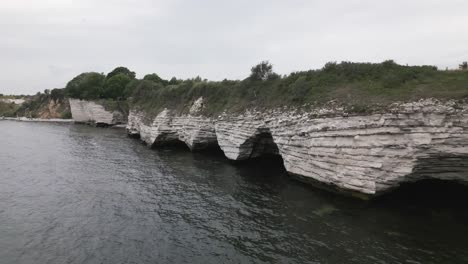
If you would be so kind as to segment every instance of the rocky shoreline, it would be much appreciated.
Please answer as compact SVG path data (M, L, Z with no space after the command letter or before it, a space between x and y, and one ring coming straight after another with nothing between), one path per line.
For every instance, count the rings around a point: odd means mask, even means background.
M292 112L273 111L269 112L248 112L234 116L227 114L214 118L210 118L198 115L199 109L192 107L191 112L185 115L177 115L166 109L149 123L145 122L145 113L134 110L130 112L127 128L129 135L140 137L146 144L156 147L177 141L184 142L191 150L196 151L215 146L219 146L228 159L237 161L250 159L267 154L281 155L287 172L306 181L317 182L334 189L367 196L379 195L399 186L401 183L429 179L454 180L468 183L468 105L461 105L452 101L443 103L436 100L422 100L410 103L394 104L388 112L365 115L351 115L341 112L334 113L329 109L319 109L313 112L299 114Z
M406 103L394 103L384 112L368 114L350 114L339 108L319 108L304 112L280 110L263 111L248 111L237 115L225 113L216 117L208 117L201 114L203 107L203 98L199 98L191 107L188 114L179 114L166 108L154 118L149 118L145 112L135 108L130 111L126 127L128 135L139 138L151 147L156 147L184 142L193 152L211 148L220 148L229 160L238 161L251 159L265 155L276 155L282 158L285 169L293 176L303 181L315 183L323 187L363 197L376 196L398 187L402 183L428 179L454 180L464 183L468 183L468 104L451 101L442 102L434 99L429 99ZM107 111L102 107L92 102L80 101L71 99L70 104L74 121L113 126L122 121L115 118L118 114Z
M65 123L75 123L74 119L69 119L51 118L52 119L36 118L18 117L0 117L0 120L20 121L23 122L46 122Z

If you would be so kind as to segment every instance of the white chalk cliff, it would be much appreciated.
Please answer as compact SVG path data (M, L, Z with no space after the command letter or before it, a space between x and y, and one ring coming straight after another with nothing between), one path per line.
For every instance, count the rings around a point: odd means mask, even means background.
M164 145L179 141L185 142L188 147L193 150L199 150L211 147L216 144L215 124L213 119L195 114L200 111L202 99L198 99L194 104L190 110L190 115L173 116L167 108L161 112L152 120L145 122L145 114L142 112L131 110L128 119L127 130L130 135L138 135L143 141L152 146Z
M69 99L71 114L72 112L72 117L75 122L84 123L90 123L98 125L113 125L123 123L124 119L121 112L115 111L108 111L101 105L95 102L77 99Z
M193 151L218 145L230 160L244 160L267 154L276 154L282 157L286 171L302 179L320 183L343 190L370 195L380 194L405 182L432 178L468 182L468 105L452 101L444 102L429 99L410 103L396 103L388 108L385 112L366 115L349 115L342 109L318 109L305 113L299 113L287 111L249 112L239 115L224 114L215 118L204 117L198 113L203 104L201 98L194 103L189 114L177 115L166 109L153 119L147 121L145 113L135 109L131 111L128 120L127 130L130 135L137 135L149 145L156 146L176 141L185 142Z

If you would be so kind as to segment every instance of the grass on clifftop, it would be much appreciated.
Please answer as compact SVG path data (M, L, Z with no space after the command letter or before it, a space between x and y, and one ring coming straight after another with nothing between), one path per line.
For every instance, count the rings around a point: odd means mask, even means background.
M434 66L401 66L389 60L382 63L353 63L349 62L335 63L328 63L321 69L294 73L281 77L271 72L262 78L255 78L254 71L249 78L241 81L231 81L225 80L220 82L206 81L199 78L181 81L171 84L165 84L160 82L142 81L132 90L131 107L137 107L153 116L165 108L173 109L180 113L188 112L193 102L200 97L204 97L204 107L202 113L209 116L218 114L224 111L231 112L237 112L252 108L261 109L269 109L281 107L317 107L325 104L333 100L346 107L351 112L369 112L373 109L386 106L396 101L412 101L424 98L437 98L443 100L453 99L460 100L468 98L468 71L440 71Z

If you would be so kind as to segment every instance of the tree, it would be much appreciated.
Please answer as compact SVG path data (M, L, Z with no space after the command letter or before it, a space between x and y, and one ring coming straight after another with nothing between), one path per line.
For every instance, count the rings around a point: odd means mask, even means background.
M466 62L463 62L463 63L459 65L459 69L462 70L467 70L468 68L468 62L464 61Z
M153 74L148 74L144 76L143 80L151 81L159 83L162 83L163 81L163 79L159 77L156 73L151 73Z
M394 60L387 60L382 62L382 66L385 68L390 68L395 66L399 66L398 65Z
M58 100L62 100L64 97L64 89L60 89L56 88L51 90L50 95L52 99L52 100L56 101Z
M125 91L126 86L129 84L132 79L127 75L123 73L118 74L106 79L101 96L103 98L121 99L125 97L124 93Z
M327 62L322 69L325 72L333 72L337 70L338 69L338 65L336 61L331 61L333 62Z
M136 83L130 82L126 89L128 90L132 89L132 92L128 91L133 99L147 99L152 97L157 90L163 88L163 84L147 80L143 80Z
M176 77L172 77L169 82L170 85L175 85L179 83L179 82Z
M129 70L128 68L120 66L111 71L106 77L107 79L111 78L116 75L121 74L127 75L130 79L134 79L136 75L135 72Z
M77 76L67 83L65 90L65 92L68 96L72 98L87 99L98 99L101 95L105 79L105 76L102 74L94 72L86 72L88 73L83 73Z
M150 81L135 79L133 79L126 85L124 90L123 95L125 98L129 98L129 97L133 96L135 89L141 84L139 83L146 82L152 82Z
M249 77L251 80L262 81L263 81L274 78L280 76L273 72L273 65L267 61L262 61L262 62L258 64L251 68L251 73Z

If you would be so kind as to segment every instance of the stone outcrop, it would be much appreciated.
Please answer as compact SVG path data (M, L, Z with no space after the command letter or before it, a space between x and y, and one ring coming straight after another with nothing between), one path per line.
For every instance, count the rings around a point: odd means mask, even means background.
M229 160L245 160L267 154L280 155L288 172L304 180L322 183L327 186L360 194L373 195L379 194L398 186L400 183L425 179L455 180L468 183L468 105L455 103L451 101L443 103L433 100L422 100L417 102L390 105L385 112L362 115L349 115L342 109L317 109L304 114L291 111L249 112L236 116L225 114L215 118L204 117L196 113L203 107L202 101L196 101L188 115L176 115L166 109L153 119L145 121L145 113L134 109L130 114L127 129L130 134L138 135L150 145L157 146L176 141L183 141L193 150L201 149L218 144Z
M131 110L128 119L127 130L130 135L138 135L143 141L152 146L158 146L170 144L178 142L183 142L192 150L200 150L216 146L216 136L214 128L214 123L212 119L201 116L194 115L195 112L192 108L191 113L192 114L177 116L172 115L170 111L165 109L152 120L144 122L145 118L144 112L133 110Z
M96 102L76 99L69 99L69 101L72 117L75 122L81 123L85 123L94 124L98 126L104 126L120 124L125 123L125 117L121 112L117 111L108 111L101 105Z

